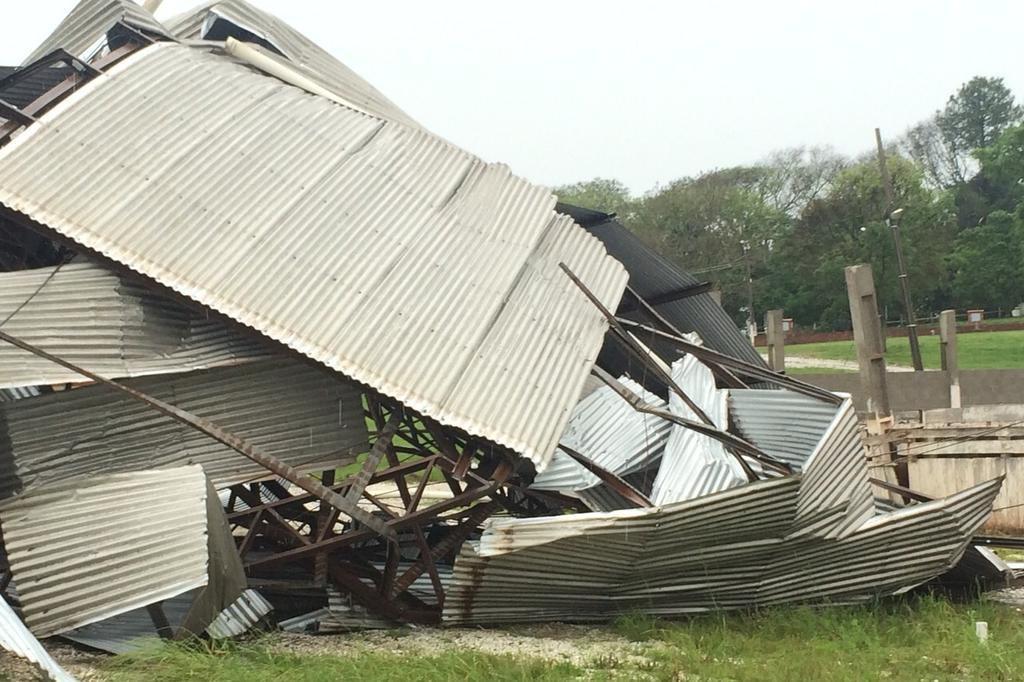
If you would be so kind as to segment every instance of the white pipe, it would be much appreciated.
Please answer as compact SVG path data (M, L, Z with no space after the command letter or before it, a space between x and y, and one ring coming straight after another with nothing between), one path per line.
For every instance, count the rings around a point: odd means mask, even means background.
M256 68L289 84L316 95L324 97L336 103L364 114L378 118L365 110L315 82L284 61L271 57L253 46L228 36L225 45L226 52L233 57L249 64Z

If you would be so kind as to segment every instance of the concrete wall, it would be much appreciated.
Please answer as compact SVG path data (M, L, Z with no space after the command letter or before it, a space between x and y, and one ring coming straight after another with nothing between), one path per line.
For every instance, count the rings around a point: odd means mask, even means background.
M945 373L940 371L920 372L889 372L887 378L891 405L894 412L921 410L949 407L949 394ZM960 370L960 376L963 406L1005 403L1024 404L1024 370ZM866 411L865 399L858 373L839 373L835 374L798 374L795 378L833 391L851 393L857 410Z

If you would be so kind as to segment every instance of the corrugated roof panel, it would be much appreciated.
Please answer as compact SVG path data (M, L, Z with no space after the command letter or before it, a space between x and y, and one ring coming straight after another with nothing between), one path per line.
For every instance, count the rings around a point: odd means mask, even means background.
M560 442L591 460L599 466L621 477L650 465L660 457L672 424L659 417L638 412L610 387L602 386L582 399L575 408ZM547 468L539 474L531 485L534 489L577 491L597 486L602 481L559 449ZM624 376L620 381L650 404L665 408L665 401Z
M673 425L651 494L651 501L657 504L665 504L699 497L745 483L747 479L733 455L726 451L721 442L680 425ZM711 420L721 431L728 428L727 391L717 389L712 371L690 354L672 365L672 378L689 397ZM669 409L679 416L695 421L699 418L673 391L670 395Z
M564 260L607 306L615 309L626 281L626 271L587 233L554 211L552 195L515 177L503 166L489 165L422 131L362 115L202 50L160 42L129 57L62 102L0 152L0 201L64 235L446 424L510 447L543 466L552 454L602 342L607 323L557 266ZM155 135L151 124L155 115L164 123Z
M796 472L800 472L837 414L837 406L811 397L783 390L729 389L729 405L733 426L749 441L771 456L792 466Z
M305 36L278 18L242 0L216 0L201 5L166 22L169 31L181 39L208 39L221 40L229 34L217 22L228 22L271 44L305 74L323 86L374 115L415 126L415 121L368 82ZM244 41L248 37L243 34L235 36Z
M0 525L28 627L38 636L49 636L178 595L207 583L207 482L201 466L105 476L56 486L4 502L0 508Z
M90 386L0 405L0 493L5 496L95 474L119 473L200 463L218 487L274 476L251 460L194 429L153 411L150 407L105 386ZM324 370L294 359L276 359L247 365L185 374L126 380L126 384L207 419L301 471L328 470L352 461L369 441L360 388Z
M110 28L120 21L156 35L167 35L166 30L152 15L136 3L129 0L81 0L64 19L47 39L26 59L25 64L30 63L57 49L64 49L76 57L84 57L87 50L100 41Z
M38 666L45 675L56 682L76 682L76 678L67 672L53 659L42 645L25 626L17 615L4 599L0 597L0 646L18 656L24 658Z
M255 339L246 338L224 324L195 314L168 298L149 292L135 282L127 281L93 263L84 262L55 267L0 273L0 320L14 314L3 327L7 333L105 377L118 378L182 372L238 364L269 356L269 352ZM0 388L83 382L83 376L8 344L0 344Z

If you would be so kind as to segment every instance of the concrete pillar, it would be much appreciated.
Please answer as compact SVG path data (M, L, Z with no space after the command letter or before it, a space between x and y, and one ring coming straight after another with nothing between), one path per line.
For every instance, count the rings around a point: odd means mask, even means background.
M769 366L772 370L779 372L785 372L785 363L783 310L775 309L766 312L765 323L766 340Z
M861 264L845 268L845 274L861 379L867 400L868 411L877 419L889 418L891 414L886 377L886 363L884 355L881 329L878 314L878 308L871 265Z
M941 367L946 373L949 388L950 402L950 408L961 408L961 395L957 353L956 320L956 310L946 310L941 312L939 321Z

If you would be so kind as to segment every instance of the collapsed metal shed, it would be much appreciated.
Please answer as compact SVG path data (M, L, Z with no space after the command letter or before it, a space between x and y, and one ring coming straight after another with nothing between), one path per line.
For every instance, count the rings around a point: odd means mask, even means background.
M1000 487L999 479L930 503L878 505L850 401L769 371L701 283L649 250L610 215L557 204L552 194L425 131L369 84L291 27L240 0L212 2L163 24L128 1L83 0L37 52L45 57L0 84L30 92L44 67L65 77L0 117L0 340L0 449L0 521L10 558L6 590L33 629L117 651L138 633L234 635L275 611L283 627L334 629L400 623L492 623L545 619L594 620L635 609L661 615L807 600L855 601L902 592L956 567L975 576L995 566L969 545Z

